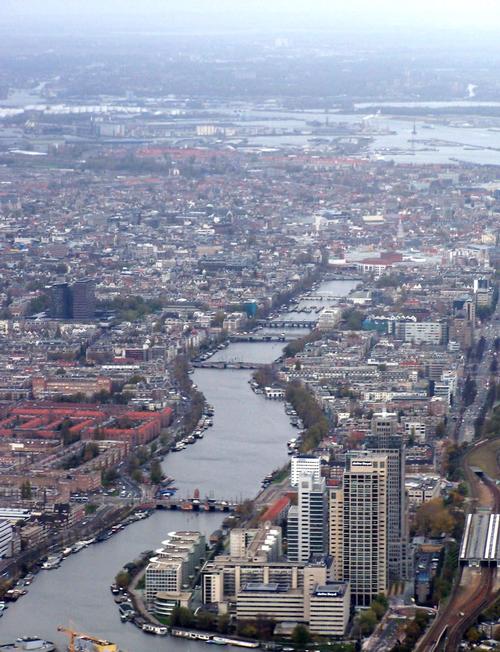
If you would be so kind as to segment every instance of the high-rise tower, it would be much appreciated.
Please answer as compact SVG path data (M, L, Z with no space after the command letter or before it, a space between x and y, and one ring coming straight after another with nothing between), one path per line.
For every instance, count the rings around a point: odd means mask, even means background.
M387 569L387 483L388 455L358 451L347 456L342 489L331 489L330 494L330 552L334 558L335 578L350 582L352 601L356 606L368 606L376 595L386 591L388 582Z
M388 517L387 532L388 558L388 570L390 580L395 581L403 579L407 576L407 557L408 541L405 490L405 448L402 436L397 434L397 414L386 413L374 413L371 424L371 433L366 440L366 450L387 455L388 461L387 477L388 489L388 500L387 513Z
M296 509L292 508L289 513L288 542L288 558L292 561L308 562L312 554L323 554L326 549L326 495L324 478L319 480L313 474L300 476L298 483L298 503Z

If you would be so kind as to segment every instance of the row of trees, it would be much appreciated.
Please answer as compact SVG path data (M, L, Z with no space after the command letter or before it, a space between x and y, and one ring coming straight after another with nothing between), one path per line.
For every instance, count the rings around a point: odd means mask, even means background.
M223 634L228 633L230 624L230 618L228 614L217 615L211 612L204 610L198 610L196 614L190 609L185 607L175 607L172 611L169 618L169 624L174 627L177 626L184 628L194 628L206 631L213 631Z
M291 403L300 418L303 422L306 429L305 433L302 439L301 451L306 452L316 447L328 433L329 429L329 423L314 395L303 385L298 381L294 380L287 385L286 392L286 400Z
M159 484L163 478L163 473L160 462L159 460L153 457L156 450L156 446L154 442L149 449L144 446L138 447L130 457L128 461L128 469L131 477L134 481L139 483L143 481L143 473L141 469L149 460L150 480L153 484Z
M458 567L458 563L459 549L458 545L454 540L447 543L444 557L444 561L439 573L434 579L433 585L432 604L438 604L450 594Z
M276 622L263 614L252 620L240 620L235 626L231 625L230 616L226 614L218 615L206 610L199 610L195 613L190 609L183 607L177 607L172 610L168 623L173 627L192 628L223 634L227 634L231 631L242 637L251 639L270 640L273 635ZM291 639L294 646L297 650L304 650L312 639L308 629L305 625L299 624L293 630ZM387 607L387 601L384 595L377 599L376 606L377 612L381 618Z

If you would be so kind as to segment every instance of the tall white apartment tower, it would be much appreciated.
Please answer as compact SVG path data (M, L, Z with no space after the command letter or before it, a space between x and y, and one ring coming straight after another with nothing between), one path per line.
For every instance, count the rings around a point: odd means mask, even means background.
M298 501L296 510L292 508L289 514L288 545L288 557L290 561L308 562L313 554L324 554L326 550L326 536L327 532L326 519L326 495L324 479L317 480L314 474L300 476L298 483Z

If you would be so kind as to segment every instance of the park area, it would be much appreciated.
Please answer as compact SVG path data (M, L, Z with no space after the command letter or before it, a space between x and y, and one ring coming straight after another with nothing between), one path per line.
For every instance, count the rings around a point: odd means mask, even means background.
M488 443L478 447L469 454L468 460L471 467L480 467L491 479L500 480L500 438L496 438Z

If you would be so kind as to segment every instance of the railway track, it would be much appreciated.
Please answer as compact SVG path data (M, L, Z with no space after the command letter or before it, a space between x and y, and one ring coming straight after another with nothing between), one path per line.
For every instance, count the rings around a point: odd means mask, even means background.
M497 567L481 567L481 576L478 586L471 595L467 597L467 603L463 605L463 599L458 590L461 580L462 568L453 594L443 611L439 613L427 632L416 647L417 652L436 652L440 650L447 652L456 652L465 632L473 625L477 618L488 606L498 593L493 596L493 591L495 584ZM472 494L477 496L479 483L483 482L490 492L492 499L492 510L500 513L500 490L489 478L485 477L481 480L474 474L466 462L465 467L466 475L472 490Z

